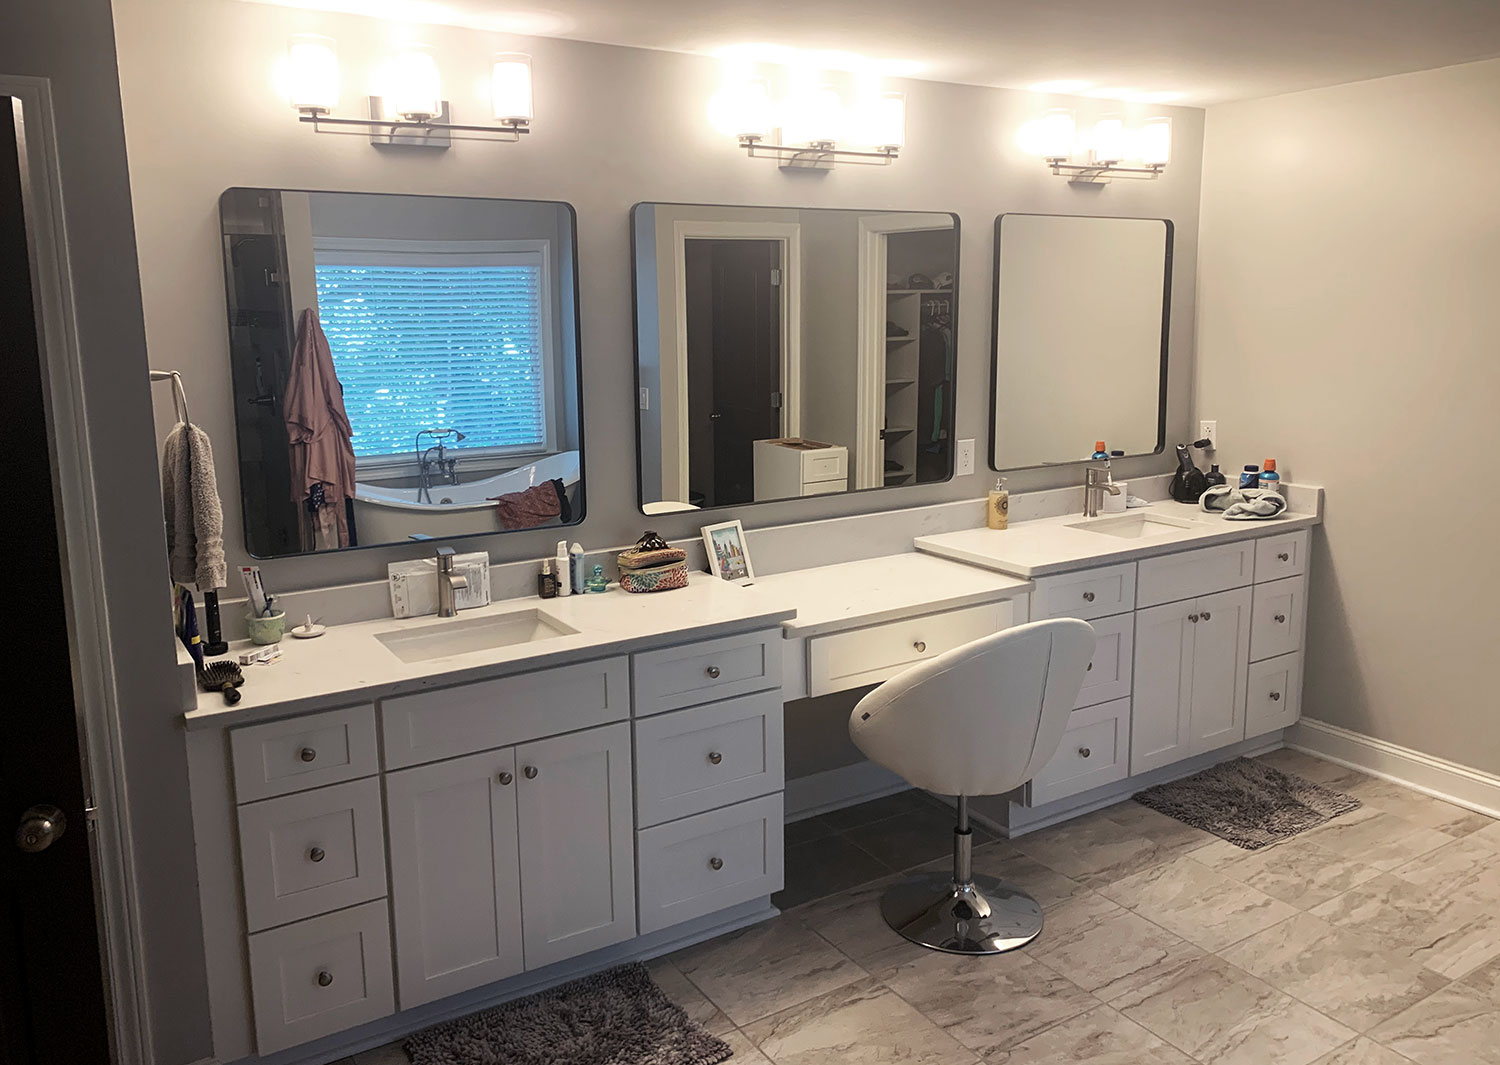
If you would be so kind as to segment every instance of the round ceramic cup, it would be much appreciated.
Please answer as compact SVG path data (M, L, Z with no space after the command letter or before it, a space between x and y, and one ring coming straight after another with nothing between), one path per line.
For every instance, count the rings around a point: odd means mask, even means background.
M286 613L279 611L267 616L246 615L246 624L250 640L257 645L268 645L277 643L283 637Z

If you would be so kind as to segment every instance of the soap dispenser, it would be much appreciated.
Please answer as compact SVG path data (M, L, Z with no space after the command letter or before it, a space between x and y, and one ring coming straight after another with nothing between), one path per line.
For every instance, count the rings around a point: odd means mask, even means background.
M987 527L996 530L1003 530L1008 528L1009 492L1004 488L1005 478L997 478L995 488L989 492L987 508Z

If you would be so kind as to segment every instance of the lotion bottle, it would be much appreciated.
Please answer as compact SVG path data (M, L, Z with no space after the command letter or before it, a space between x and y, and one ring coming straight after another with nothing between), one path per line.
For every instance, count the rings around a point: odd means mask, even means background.
M557 544L555 558L555 570L559 597L566 597L572 594L572 583L569 577L570 558L567 540L560 540Z
M1005 478L997 478L995 488L989 492L987 508L987 526L991 529L1002 530L1008 528L1009 493L1004 486Z
M580 543L574 542L569 550L569 567L567 577L571 584L572 594L582 594L586 591L585 554Z

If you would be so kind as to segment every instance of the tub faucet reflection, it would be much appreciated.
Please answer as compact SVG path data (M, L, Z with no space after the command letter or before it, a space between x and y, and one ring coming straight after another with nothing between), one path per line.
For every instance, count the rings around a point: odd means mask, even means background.
M456 472L457 458L447 458L445 442L451 438L455 444L466 439L466 435L453 427L437 429L424 429L417 433L415 447L419 454L419 472L417 502L432 503L430 488L434 478L434 472L448 484L459 484ZM421 450L421 439L425 436L432 436L436 442L425 450ZM436 458L429 458L435 451Z
M444 618L455 617L457 612L456 591L468 588L466 576L454 572L454 562L455 550L450 547L439 547L436 552L438 570L437 575L437 588L438 616Z

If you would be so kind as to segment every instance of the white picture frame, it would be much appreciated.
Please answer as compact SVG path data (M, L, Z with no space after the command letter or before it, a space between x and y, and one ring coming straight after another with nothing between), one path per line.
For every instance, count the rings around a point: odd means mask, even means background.
M710 572L721 579L740 585L750 584L754 579L754 571L743 528L739 519L700 528L708 560Z

